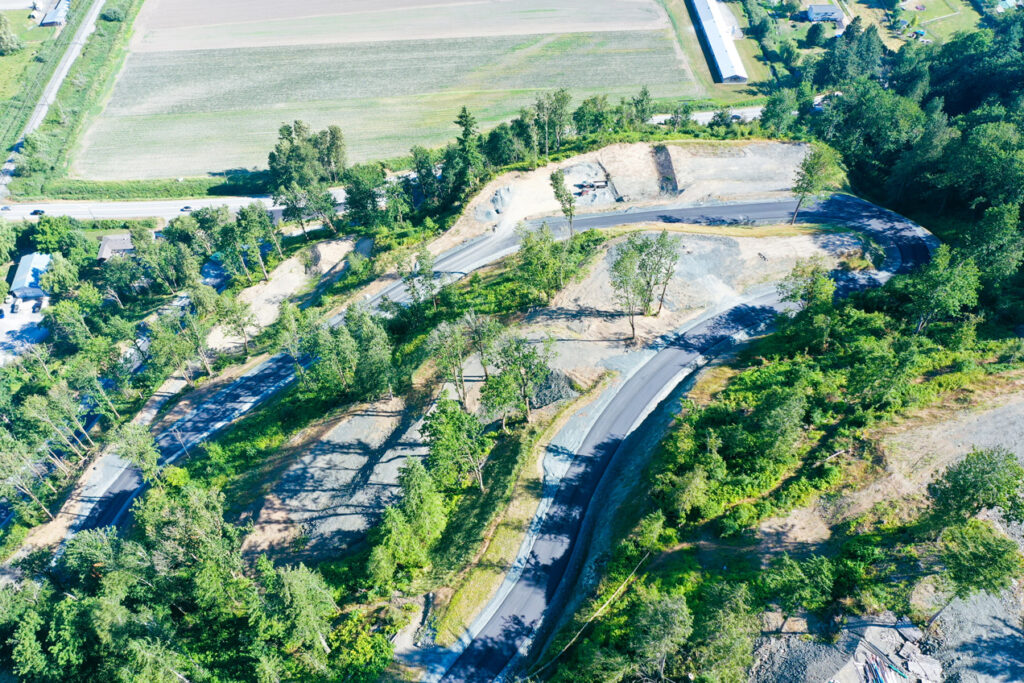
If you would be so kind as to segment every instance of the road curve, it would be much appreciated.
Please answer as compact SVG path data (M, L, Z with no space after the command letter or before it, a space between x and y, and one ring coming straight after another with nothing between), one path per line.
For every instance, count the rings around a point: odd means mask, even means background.
M294 366L288 358L278 355L267 360L213 395L156 437L162 465L171 463L195 446L226 427L290 383L294 377ZM671 207L580 216L575 222L577 229L600 228L635 223L677 223L742 219L766 222L778 222L790 218L795 201L782 201L695 207ZM85 483L78 519L73 531L116 525L123 520L133 500L143 488L140 473L115 455L107 455L102 457L90 480ZM514 231L510 229L486 234L440 255L434 264L438 273L461 276L516 251L518 241ZM879 209L858 199L834 200L818 211L802 213L800 220L812 222L827 220L841 221L866 220ZM367 302L374 306L384 295L400 301L404 294L401 284L397 282ZM548 219L555 233L564 237L568 229L560 219Z
M162 465L173 462L190 448L213 435L291 382L294 377L294 366L285 356L279 355L269 359L212 396L156 437ZM84 484L78 518L71 532L119 524L143 486L139 471L116 456L109 454L102 457L89 480ZM790 218L795 201L769 202L727 204L711 207L654 208L641 211L630 210L580 216L574 223L577 229L600 228L633 223L664 223L714 221L742 219L777 222ZM447 277L460 277L514 252L518 246L518 239L513 228L485 234L439 255L435 262L436 272ZM404 288L399 280L366 302L376 306L385 296L398 301L404 299ZM564 237L569 233L563 219L546 219L557 236ZM814 214L805 213L800 220L817 220ZM339 315L330 322L336 324L341 321Z
M658 353L625 382L594 423L560 483L515 583L484 611L491 616L482 624L474 624L476 632L455 658L440 659L424 680L464 683L502 680L534 643L544 643L547 615L557 615L575 584L588 541L587 514L605 471L614 460L630 450L630 436L644 432L643 422L661 400L705 360L728 349L742 333L766 327L784 306L775 291L723 312L700 323L685 332L665 339ZM834 220L870 234L886 248L886 263L879 271L868 276L849 277L839 284L847 291L880 284L894 274L907 271L927 261L937 241L923 229L894 214L857 199L839 196L802 218L809 221ZM662 215L662 222L673 222L673 215ZM590 221L604 227L604 217Z

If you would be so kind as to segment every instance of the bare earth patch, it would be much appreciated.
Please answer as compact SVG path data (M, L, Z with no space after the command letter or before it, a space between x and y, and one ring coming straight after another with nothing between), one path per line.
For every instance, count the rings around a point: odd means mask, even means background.
M494 179L477 194L452 228L431 246L433 253L440 253L490 230L509 230L522 221L548 216L561 216L559 205L550 186L550 173L556 169L565 170L571 183L573 170L590 179L594 168L604 175L614 193L602 195L597 202L578 196L578 215L634 206L662 204L676 200L687 204L705 200L732 201L781 198L787 195L808 146L798 143L760 142L698 143L679 142L667 144L679 192L668 193L661 190L661 176L655 161L653 145L649 143L615 144L528 172L512 172Z
M270 274L268 282L260 282L244 289L237 295L240 300L248 303L256 319L256 324L249 332L254 334L274 323L279 317L281 304L298 294L309 284L311 277L300 255L295 255L280 263ZM313 275L322 276L342 264L345 257L352 249L354 244L351 239L339 239L319 243L312 248ZM242 337L231 334L219 325L211 331L207 341L208 347L219 352L235 352L243 346Z

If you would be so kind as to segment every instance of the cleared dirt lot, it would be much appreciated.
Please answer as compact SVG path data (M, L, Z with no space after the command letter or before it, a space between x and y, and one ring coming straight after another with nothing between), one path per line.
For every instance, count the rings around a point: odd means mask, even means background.
M88 127L73 155L72 174L97 180L200 175L211 171L262 166L281 124L300 117L318 128L333 123L342 126L353 161L404 155L412 144L439 145L455 136L454 116L462 105L469 106L485 127L510 117L544 90L567 86L577 98L605 92L613 101L648 85L655 97L695 96L699 90L664 12L654 0L570 0L556 5L548 0L438 4L393 0L377 4L312 2L297 6L265 0L205 4L192 0L146 2L136 25L131 50L103 112Z

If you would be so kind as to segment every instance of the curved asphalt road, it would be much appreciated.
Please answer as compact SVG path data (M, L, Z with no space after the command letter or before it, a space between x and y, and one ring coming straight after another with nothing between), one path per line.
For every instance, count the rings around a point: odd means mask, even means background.
M496 614L452 668L445 680L460 681L493 680L538 626L564 577L588 501L605 468L634 424L669 379L698 354L716 346L733 333L769 319L779 307L772 296L754 305L739 307L710 320L669 345L626 383L592 430L557 495L556 508L549 514L541 537L535 545L528 568ZM219 391L157 437L162 464L171 463L197 444L215 434L290 383L295 375L291 360L279 354ZM837 196L818 209L801 213L800 221L817 222L825 220L849 224L873 233L880 242L894 248L895 259L906 267L927 260L928 248L923 230L864 201ZM761 222L788 221L796 202L784 201L696 207L632 210L578 217L574 226L580 230L639 223L693 223L740 219ZM114 455L104 456L83 491L82 513L74 531L120 524L143 485L138 471ZM439 256L434 267L441 276L461 276L515 251L519 243L513 230L505 229L474 239ZM385 296L400 301L404 296L403 285L398 281L367 302L374 306ZM564 236L568 230L561 219L548 219L555 233Z
M704 358L717 355L733 344L738 333L767 326L784 306L775 292L725 311L666 341L662 349L619 388L618 392L593 425L558 488L518 580L447 671L431 671L426 678L454 683L501 680L533 643L544 643L545 615L557 616L576 581L589 535L586 525L589 504L610 463L630 450L630 435L642 432L643 419L666 394L666 383L678 383ZM880 284L893 274L907 271L927 261L936 242L929 233L899 217L860 200L837 196L815 211L801 215L804 221L834 220L868 233L886 247L887 262L878 273L846 279L841 285L847 291ZM605 217L576 221L581 228L609 226ZM676 213L660 212L660 222L677 221ZM626 216L614 219L616 223L630 222ZM633 214L639 220L649 212Z
M190 448L216 433L291 382L294 377L293 363L287 358L278 354L219 391L157 437L162 465L173 462ZM663 208L638 211L630 210L582 216L575 220L575 229L603 228L632 223L716 222L738 219L765 222L777 222L789 220L795 201L723 204L710 207ZM93 475L83 488L80 517L73 531L116 525L122 521L142 486L140 473L118 457L106 454L99 462ZM513 229L509 227L478 237L440 255L434 263L440 277L460 277L512 253L518 248L518 239ZM366 302L373 307L386 296L399 302L405 298L404 285L397 281ZM547 219L556 235L563 237L569 232L563 219ZM801 220L817 220L821 217L810 212L801 214ZM845 220L838 210L825 212L835 220ZM342 318L338 316L330 322L337 324ZM530 225L538 225L543 221L537 220Z

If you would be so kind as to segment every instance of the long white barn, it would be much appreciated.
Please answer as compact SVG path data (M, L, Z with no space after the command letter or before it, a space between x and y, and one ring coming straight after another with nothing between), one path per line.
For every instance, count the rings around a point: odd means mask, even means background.
M721 10L718 5L718 0L690 0L696 12L700 29L713 62L713 71L717 71L717 78L724 83L740 83L747 82L748 76L736 47L730 26L721 15Z

